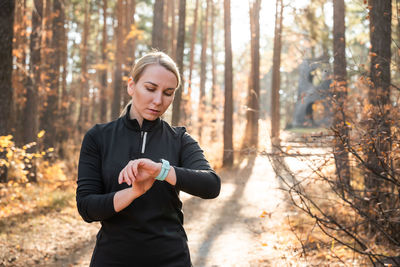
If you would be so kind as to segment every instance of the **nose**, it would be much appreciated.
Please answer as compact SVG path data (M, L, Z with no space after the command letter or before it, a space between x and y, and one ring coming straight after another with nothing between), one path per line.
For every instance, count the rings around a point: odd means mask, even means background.
M153 102L155 105L161 105L162 101L162 92L158 92L154 95Z

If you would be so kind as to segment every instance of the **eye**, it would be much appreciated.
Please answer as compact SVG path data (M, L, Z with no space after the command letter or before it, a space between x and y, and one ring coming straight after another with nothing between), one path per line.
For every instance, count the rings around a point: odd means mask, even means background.
M164 95L169 96L169 97L173 95L174 93L174 91L170 92L172 91L164 91Z
M152 92L156 90L155 88L151 87L145 87L148 91Z

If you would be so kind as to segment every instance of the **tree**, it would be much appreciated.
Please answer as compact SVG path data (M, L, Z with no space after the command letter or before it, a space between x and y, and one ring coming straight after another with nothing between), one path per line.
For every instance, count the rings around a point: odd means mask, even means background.
M67 84L68 66L68 32L69 34L68 23L69 19L66 14L67 14L71 3L64 1L62 3L62 7L60 13L60 21L62 21L63 27L60 27L60 38L61 38L59 51L61 63L60 70L61 71L60 78L61 83L58 104L57 127L58 127L57 131L58 157L65 159L68 154L68 149L69 147L66 141L68 140L70 134L75 132L69 128L63 126L71 124L71 96L69 88Z
M179 18L178 35L176 51L176 62L180 72L181 78L181 87L176 90L173 104L172 117L172 125L178 125L180 120L180 112L181 108L182 92L184 87L183 70L184 42L185 44L185 31L186 9L186 0L179 0Z
M123 43L123 0L118 0L116 8L117 18L117 26L115 32L116 40L116 44L114 78L114 92L112 106L111 114L112 118L110 119L115 119L119 116L121 108L121 101L122 79Z
M175 0L169 0L168 4L170 17L171 17L171 32L169 40L169 47L170 55L172 58L176 58L176 51L177 37L176 18L176 13Z
M231 32L231 27L230 0L224 0L224 15L225 55L225 70L224 74L225 86L224 115L224 120L223 133L224 139L223 162L223 166L231 166L234 160L233 147L233 80L232 57Z
M40 73L40 52L41 28L41 20L43 13L43 0L35 0L33 3L34 6L32 10L32 31L30 37L30 51L29 74L27 79L26 100L24 112L25 118L23 121L23 140L24 144L36 141L39 128L38 114Z
M199 142L201 142L202 132L202 127L204 112L206 106L205 95L206 72L207 58L207 48L208 26L208 22L210 2L211 1L207 0L206 3L206 10L204 16L203 14L202 35L202 41L201 56L200 63L201 61L200 76L200 95L199 99L198 118L198 130Z
M108 85L107 80L107 50L106 52L107 46L108 37L107 32L107 14L108 0L103 0L103 4L102 9L103 17L102 40L101 51L102 65L102 69L100 72L100 85L101 83L100 92L100 119L101 123L106 121L107 111L107 89Z
M12 110L10 118L10 121L13 126L12 129L13 137L17 145L22 145L23 137L23 131L22 124L16 123L19 118L23 116L24 98L26 91L26 85L25 87L27 72L27 53L28 49L27 44L27 29L28 19L27 13L26 0L19 0L15 2L14 21L13 53L15 70L12 72L13 102Z
M283 0L276 0L275 28L274 35L273 61L272 72L272 84L271 88L272 92L271 103L271 138L273 145L280 145L280 98L279 94L280 86L280 75L281 53L282 47L281 38L282 34L283 12Z
M46 102L47 104L42 115L42 126L46 133L44 137L44 143L46 147L55 147L56 143L57 123L61 127L63 123L59 123L58 116L58 104L60 81L61 52L63 36L62 36L64 24L63 17L61 16L62 12L62 0L53 0L53 5L51 9L49 0L46 3L48 10L53 10L49 14L49 21L51 25L51 35L46 37L50 39L47 55L49 58L47 59L48 73L46 76L47 98Z
M259 15L261 7L261 0L254 0L250 5L249 13L250 17L251 61L251 68L249 82L247 101L247 108L246 117L247 121L246 125L244 141L243 146L245 148L257 148L258 140L258 130L259 108L260 82L260 58L259 54L260 38L260 34Z
M197 28L198 16L198 12L199 0L196 0L194 12L194 19L191 32L192 35L190 49L190 57L189 70L188 89L188 93L189 99L191 94L192 78L192 74L194 62L195 48L196 38Z
M384 166L390 166L390 162L386 162L390 158L391 144L391 129L390 114L391 106L390 97L391 75L390 71L391 55L391 21L392 11L391 0L384 1L374 0L369 0L370 36L371 47L370 54L371 61L370 72L370 86L368 96L369 102L372 107L372 112L370 112L368 141L371 144L368 146L367 157L368 167L372 172L366 175L365 183L367 191L378 191L382 181L379 177L382 172L391 172Z
M9 120L12 101L12 46L13 36L14 14L15 5L14 0L2 1L0 4L0 37L2 41L0 43L0 96L0 137L10 133L10 129ZM4 183L7 179L7 168L4 166L0 166L0 181ZM0 158L4 158L5 154L1 152Z
M40 65L41 58L40 57L41 21L43 13L43 0L36 0L33 2L34 6L32 10L32 30L30 38L30 52L29 73L26 84L26 101L24 111L25 118L23 121L23 143L26 144L33 142L37 142L37 135L39 131L39 122L38 111L39 101ZM35 162L31 162L32 168L28 168L29 174L28 179L31 181L36 181L36 173ZM37 146L33 146L27 151L34 154L37 150Z
M152 47L162 51L164 51L166 47L164 41L163 32L164 22L163 24L164 10L164 1L160 0L155 0L153 15L154 13L153 20L152 41Z
M128 77L130 73L132 65L135 60L136 41L137 29L136 31L135 20L136 4L136 0L126 0L124 9L125 13L125 17L123 38L123 42L124 46L123 49L124 53L123 57L124 59L123 63L124 65L123 78L124 82ZM123 107L129 102L131 98L128 94L123 91L122 97L123 103Z
M211 100L212 127L211 138L212 139L210 140L215 141L217 137L216 125L217 119L217 111L216 94L217 80L216 82L217 74L216 70L215 39L215 33L214 35L215 29L215 17L216 19L215 5L214 0L211 0L210 5L211 3L211 31L210 35L211 42L210 46L211 52L211 56L212 78Z
M349 158L348 153L346 150L346 144L347 146L349 141L348 132L348 128L346 122L345 106L347 95L347 78L345 49L346 45L345 40L345 5L344 0L333 1L334 17L333 34L334 62L333 101L334 115L332 128L335 133L334 154L337 175L338 175L340 186L350 187L350 179Z

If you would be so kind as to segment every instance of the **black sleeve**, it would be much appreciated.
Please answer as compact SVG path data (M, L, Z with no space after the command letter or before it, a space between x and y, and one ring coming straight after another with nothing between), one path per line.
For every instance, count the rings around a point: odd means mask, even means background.
M220 191L221 182L219 177L211 167L207 160L205 158L202 150L197 143L188 133L184 132L182 139L181 156L180 154L181 162L181 167L174 167L177 179L176 188L190 194L206 199L216 198L219 195Z
M95 140L96 132L94 126L85 136L83 140L80 154L78 170L78 175L76 195L77 207L81 216L86 222L101 221L111 217L115 214L113 200L115 192L109 193L105 193L101 175L101 160L100 147Z

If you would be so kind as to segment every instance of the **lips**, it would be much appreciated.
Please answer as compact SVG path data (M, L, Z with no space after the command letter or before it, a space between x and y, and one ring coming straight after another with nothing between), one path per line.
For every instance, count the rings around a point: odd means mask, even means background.
M150 113L154 114L158 114L160 111L159 110L151 109L147 109L151 112Z

